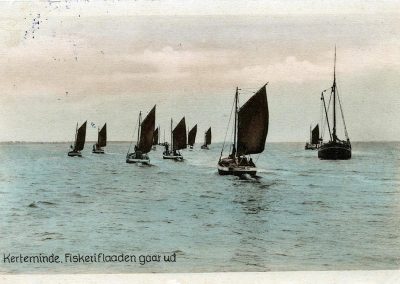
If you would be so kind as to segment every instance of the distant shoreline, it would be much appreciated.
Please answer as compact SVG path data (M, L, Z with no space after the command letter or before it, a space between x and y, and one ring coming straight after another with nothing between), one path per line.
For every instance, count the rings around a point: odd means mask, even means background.
M73 141L21 141L0 141L0 145L3 144L64 144L73 143ZM400 143L400 141L396 140L388 141L383 141L376 140L372 141L351 141L351 143ZM268 144L291 143L306 143L307 141L281 141L267 142L269 141L265 142ZM109 143L131 143L132 141L106 141ZM96 143L98 141L86 141L86 144ZM213 142L213 144L217 144L224 143L223 141L216 141L218 142ZM201 143L195 143L198 144L203 144Z

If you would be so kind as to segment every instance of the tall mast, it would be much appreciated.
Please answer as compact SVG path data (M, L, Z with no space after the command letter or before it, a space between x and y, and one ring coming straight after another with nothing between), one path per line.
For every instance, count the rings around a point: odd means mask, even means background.
M335 47L334 65L334 79L332 88L333 98L333 132L332 137L333 135L333 139L335 142L337 137L336 134L336 71L335 73L336 67L336 45Z
M171 117L171 151L173 148L173 136L172 129L173 121Z
M232 150L234 155L236 156L237 136L237 110L238 94L238 87L236 88L235 99L235 113L234 130L234 141L233 150Z
M99 146L99 135L100 129L98 125L98 139L97 143Z
M74 150L75 150L77 139L78 127L78 123L77 121L76 130L75 139L74 146Z
M139 117L139 123L138 128L137 143L137 147L139 145L140 135L141 120L141 112L140 110Z

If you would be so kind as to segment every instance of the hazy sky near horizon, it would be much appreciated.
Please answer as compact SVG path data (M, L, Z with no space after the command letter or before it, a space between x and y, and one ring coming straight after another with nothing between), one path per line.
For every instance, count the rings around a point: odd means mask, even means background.
M236 86L254 90L269 82L267 89L270 113L270 125L267 141L307 141L310 123L317 123L320 119L320 92L332 85L334 46L337 45L337 76L348 132L352 141L399 140L400 111L400 4L395 1L296 1L188 1L183 4L176 1L63 1L59 2L39 1L0 1L0 141L69 141L73 139L76 123L86 121L100 125L107 121L110 140L131 140L139 111L147 112L157 103L157 124L168 131L170 117L176 122L184 115L189 127L198 124L198 144L203 140L203 132L211 125L214 141L223 141ZM97 130L88 126L87 140L96 140ZM241 102L250 97L249 92L243 92Z

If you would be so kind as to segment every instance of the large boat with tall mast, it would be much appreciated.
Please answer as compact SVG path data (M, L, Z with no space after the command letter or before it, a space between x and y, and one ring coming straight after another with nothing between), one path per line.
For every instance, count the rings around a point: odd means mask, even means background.
M84 147L86 136L86 129L87 121L85 121L78 129L78 122L76 126L76 131L74 145L69 146L72 150L68 152L68 156L75 157L75 156L82 157L81 151L85 148Z
M92 153L100 154L104 154L104 149L101 147L105 147L107 143L107 133L106 122L102 128L98 130L98 139L97 143L93 145L93 148Z
M239 176L246 174L253 176L257 174L257 168L250 155L262 153L265 147L265 143L268 131L269 119L269 115L266 88L267 83L262 87L241 107L238 106L239 88L236 88L234 100L234 127L233 144L229 156L222 158L225 142L223 145L218 163L218 171L220 175L235 175Z
M328 160L345 160L351 158L352 150L351 145L346 126L341 102L337 88L336 81L336 48L335 46L334 66L333 83L331 88L326 90L322 91L321 96L321 100L323 105L325 120L326 118L326 124L328 128L330 139L328 142L322 142L318 150L318 158ZM337 136L337 103L339 106L343 124L344 132L346 140L340 140ZM330 126L331 126L328 114L331 101L333 106L332 115L332 119L333 125L332 132ZM330 96L328 104L328 108L325 101L324 94L328 90L330 90Z
M163 159L172 159L178 161L183 160L183 157L179 150L181 150L187 148L187 139L186 128L185 117L183 117L176 127L172 130L173 125L173 121L171 118L171 144L170 144L166 142L164 146L165 147L165 151L163 153Z
M310 124L310 138L309 142L306 142L305 149L306 150L316 150L319 146L320 142L319 133L319 125L318 124L312 129Z
M190 149L193 149L193 145L194 147L197 131L197 124L189 131L188 136L188 144Z
M155 119L156 105L152 109L142 121L142 112L139 113L138 126L137 139L136 144L134 147L134 152L130 152L132 141L130 145L126 157L126 163L133 163L150 164L150 159L147 153L150 152L153 144L153 137L155 125Z
M211 131L211 127L205 132L204 139L204 143L201 147L201 149L204 149L209 150L208 144L209 146L211 143L212 134Z

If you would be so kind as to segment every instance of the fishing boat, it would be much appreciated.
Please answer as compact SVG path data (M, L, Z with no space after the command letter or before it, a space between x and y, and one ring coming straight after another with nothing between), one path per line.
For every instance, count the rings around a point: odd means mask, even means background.
M335 46L334 66L333 83L331 88L326 90L322 91L321 96L321 101L323 105L325 120L326 118L326 124L328 128L330 139L328 142L322 142L318 150L318 158L326 160L345 160L350 159L352 154L351 145L346 126L342 107L336 84L336 48ZM340 140L337 136L337 103L339 106L342 119L344 132L346 140ZM331 132L330 121L328 116L329 108L332 101L332 117L333 127ZM330 89L330 98L328 102L328 108L323 94Z
M209 150L208 144L209 146L211 143L211 134L212 136L211 130L211 126L205 133L204 143L201 147L201 149L204 149Z
M92 153L99 154L104 154L104 150L105 149L101 148L106 146L107 137L106 122L101 129L102 130L98 130L98 139L97 143L93 145Z
M163 153L163 159L172 159L178 161L182 161L183 157L179 150L184 149L187 147L187 139L186 128L185 117L183 117L176 127L172 130L173 122L171 118L171 144L170 144L166 142L164 146L165 147L165 151Z
M193 149L194 143L195 145L195 140L197 132L197 124L189 131L188 138L188 145L190 149Z
M154 130L153 135L153 143L152 150L156 150L156 146L159 144L159 127L158 127Z
M229 156L222 158L225 142L224 142L218 163L218 171L220 175L235 175L240 176L246 174L253 176L255 176L257 172L257 168L250 155L262 153L265 147L265 143L268 131L269 115L266 88L266 83L241 107L238 106L239 89L237 87L236 89L234 101L234 127L233 144Z
M317 124L312 130L310 124L310 140L311 141L307 142L306 141L305 150L316 150L319 146L320 139L319 136L319 125Z
M79 156L77 157L82 157L81 151L84 149L85 140L86 136L86 127L87 121L85 121L78 129L78 124L77 122L75 140L74 145L69 146L72 150L68 152L68 156L72 157Z
M147 153L151 150L153 143L153 137L155 125L155 115L156 107L155 105L142 122L142 112L139 113L138 124L137 141L134 147L134 152L130 153L130 149L132 144L132 141L130 145L126 157L126 163L131 163L150 164L150 159Z

